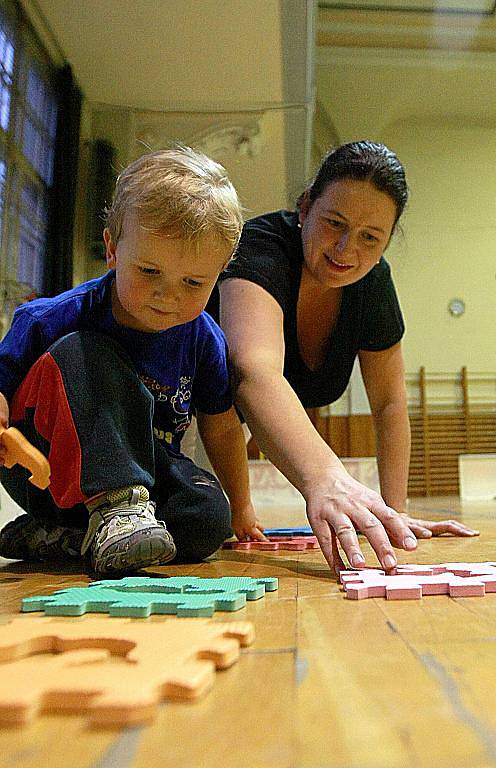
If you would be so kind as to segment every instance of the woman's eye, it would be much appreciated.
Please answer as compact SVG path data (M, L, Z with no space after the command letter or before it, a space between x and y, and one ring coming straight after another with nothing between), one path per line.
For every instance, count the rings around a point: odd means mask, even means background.
M142 274L147 275L155 275L159 274L159 270L153 268L143 267L139 267L139 270Z
M378 242L378 238L373 235L369 233L365 232L363 235L364 240L371 244L374 244Z
M333 219L327 219L328 224L329 224L334 228L342 228L343 226L343 222Z
M184 282L189 286L194 288L198 288L202 286L202 283L198 281L191 278L185 278Z

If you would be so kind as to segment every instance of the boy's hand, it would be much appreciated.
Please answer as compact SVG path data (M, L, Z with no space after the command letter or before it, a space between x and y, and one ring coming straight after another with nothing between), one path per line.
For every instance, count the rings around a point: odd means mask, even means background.
M263 534L263 527L259 522L256 517L255 511L251 503L240 510L232 510L232 527L236 536L239 541L256 540L264 541L267 539Z

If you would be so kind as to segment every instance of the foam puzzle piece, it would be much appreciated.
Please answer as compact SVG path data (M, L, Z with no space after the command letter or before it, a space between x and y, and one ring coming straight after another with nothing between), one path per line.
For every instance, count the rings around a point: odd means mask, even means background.
M264 528L264 534L269 537L274 536L285 536L289 537L298 536L313 536L313 529L309 526L305 526L301 527L277 528Z
M238 660L241 646L249 646L255 637L251 622L214 622L203 619L193 619L189 622L167 621L151 623L136 622L129 619L86 618L70 622L42 617L23 616L2 627L0 642L0 725L20 725L29 723L42 714L74 713L87 715L89 724L96 727L134 725L153 720L160 702L167 699L194 700L206 693L215 682L215 670L228 668Z
M178 576L176 577L127 577L116 580L104 580L92 582L88 587L107 587L128 592L134 591L143 592L184 592L202 594L225 592L237 592L244 593L248 600L254 600L264 596L265 592L278 590L278 579L274 577L265 577L257 578L249 577L227 576L216 578L211 578L191 576Z
M22 599L22 612L42 611L51 616L80 616L86 613L107 613L111 616L145 618L153 614L173 614L179 617L211 617L215 611L237 611L245 606L247 600L261 599L267 591L275 591L278 587L278 579L269 577L257 579L249 577L223 577L218 579L185 576L165 578L141 577L128 577L118 580L97 581L86 587L60 590L51 595L29 597Z
M228 541L223 544L223 549L230 549L238 551L252 550L257 551L275 551L279 550L302 551L320 548L316 536L270 536L267 541L260 541L256 540L246 541Z
M452 597L466 597L483 596L488 593L496 592L496 563L486 562L484 563L447 563L436 565L398 565L394 575L386 575L384 571L379 569L367 569L352 571L342 571L340 576L347 598L357 600L384 596L388 600L419 599L423 596L436 595L448 595Z
M10 470L15 464L19 464L27 469L32 473L29 479L32 483L41 489L46 489L50 483L50 466L48 461L43 454L30 443L19 430L13 427L5 428L0 425L0 442L6 450L6 455L4 461L4 466Z

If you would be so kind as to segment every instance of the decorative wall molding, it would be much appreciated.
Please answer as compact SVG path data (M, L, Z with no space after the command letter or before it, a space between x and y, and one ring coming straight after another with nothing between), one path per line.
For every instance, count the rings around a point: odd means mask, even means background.
M174 115L170 113L159 115L155 113L136 113L134 118L135 140L141 144L153 150L168 145L177 138L179 125L180 141L192 146L213 158L217 158L233 152L249 159L259 155L263 146L263 131L262 127L263 113L226 116L221 120L217 114L208 115L202 114Z
M262 147L262 134L261 125L258 119L245 124L215 125L206 131L194 136L191 143L197 148L209 156L216 157L221 156L226 153L234 151L241 156L251 158L259 155Z

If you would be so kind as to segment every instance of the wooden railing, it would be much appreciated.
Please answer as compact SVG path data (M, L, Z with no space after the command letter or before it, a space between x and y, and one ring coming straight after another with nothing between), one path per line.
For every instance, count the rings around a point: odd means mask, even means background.
M496 453L496 373L469 373L465 366L457 373L427 373L422 366L418 373L407 375L407 383L412 439L412 445L408 493L413 496L457 495L459 491L458 455L468 453ZM323 409L314 408L307 411L318 432L340 457L362 457L375 455L375 441L372 417L365 414L354 414L346 416L328 416ZM253 440L249 447L250 458L259 458L258 450Z
M408 377L410 399L409 410L412 433L412 447L409 482L409 496L451 495L459 493L458 458L459 454L490 453L496 452L496 374L469 374L464 366L458 374L428 374L422 367L417 377Z

